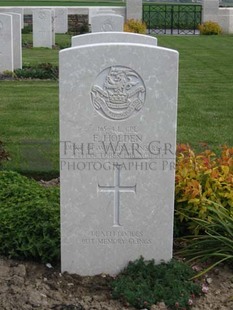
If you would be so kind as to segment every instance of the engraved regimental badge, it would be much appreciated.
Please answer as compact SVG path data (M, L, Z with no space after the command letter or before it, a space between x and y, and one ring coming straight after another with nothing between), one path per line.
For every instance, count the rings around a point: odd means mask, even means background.
M91 93L92 102L95 109L99 114L109 119L114 120L123 120L128 118L136 114L143 106L145 101L146 91L144 83L140 76L133 70L129 68L121 66L113 66L108 68L107 68L100 73L95 80L95 84L92 88Z

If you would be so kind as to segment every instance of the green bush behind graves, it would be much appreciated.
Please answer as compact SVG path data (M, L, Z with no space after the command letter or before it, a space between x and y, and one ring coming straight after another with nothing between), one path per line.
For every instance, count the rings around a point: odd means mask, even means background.
M55 66L49 63L43 63L33 66L23 66L23 68L21 69L16 69L14 72L14 76L17 78L26 79L24 78L37 79L48 79L57 80L58 78L58 66Z
M192 303L192 299L199 295L201 292L201 288L199 283L195 283L190 280L195 274L191 267L181 262L172 259L169 263L162 263L156 266L153 260L149 261L145 261L142 257L134 262L130 262L126 268L117 276L112 285L113 289L113 297L122 299L122 300L139 309L150 308L152 305L162 301L171 309L188 309Z
M126 21L124 25L124 32L129 32L133 33L146 34L147 28L145 23L139 20L131 19L130 19Z
M207 21L202 24L198 26L199 31L200 29L200 34L203 35L218 35L222 33L222 31L221 27L218 23L211 21Z
M60 233L59 200L59 188L55 187L51 188L44 188L35 181L22 176L15 172L7 171L0 171L0 254L16 258L25 259L33 259L37 261L48 262L57 262L60 254Z

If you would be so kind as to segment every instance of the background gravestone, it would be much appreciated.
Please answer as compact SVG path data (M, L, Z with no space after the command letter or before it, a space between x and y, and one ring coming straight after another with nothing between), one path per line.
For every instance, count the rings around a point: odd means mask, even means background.
M219 10L219 23L222 29L223 33L230 34L232 34L233 32L233 8L222 8L220 9Z
M142 20L142 0L126 0L126 17L127 19L131 19Z
M121 15L124 19L125 21L126 12L125 7L113 7L109 8L103 7L89 7L88 10L88 23L91 24L91 21L92 17L98 14L102 14L107 12L108 13L112 14Z
M52 22L53 24L53 19L52 10L40 9L37 9L33 10L33 47L45 47L52 48L53 42L54 44L53 33L53 27Z
M102 273L116 274L131 260L143 255L145 259L166 260L172 258L175 166L178 63L178 52L154 46L128 43L101 43L70 48L60 52L60 152L61 168L60 172L61 182L61 257L62 271L84 275L92 275Z
M153 45L157 46L157 38L151 36L145 35L141 35L133 33L111 32L101 32L99 33L93 33L82 35L73 36L72 39L72 46L77 46L90 44L101 43L121 42L121 43L125 42L136 43Z
M1 73L7 70L9 71L13 71L14 69L13 56L13 25L12 16L10 15L0 13L0 73Z
M124 22L124 18L120 15L106 13L102 13L91 17L91 28L92 32L111 32L116 31L123 32Z
M8 8L0 7L0 13L6 13L8 12L20 14L21 22L21 27L23 30L24 26L24 10L23 8L19 8L11 7L10 9Z
M202 22L211 21L218 22L219 10L219 0L203 0L202 3Z
M5 13L8 14L12 16L12 26L13 32L12 30L13 36L13 64L14 69L21 69L22 67L22 45L21 26L21 15L16 13L9 12Z
M54 32L57 33L66 33L68 30L68 9L66 8L57 8L53 11L55 11L55 14L54 19L55 17L54 24Z

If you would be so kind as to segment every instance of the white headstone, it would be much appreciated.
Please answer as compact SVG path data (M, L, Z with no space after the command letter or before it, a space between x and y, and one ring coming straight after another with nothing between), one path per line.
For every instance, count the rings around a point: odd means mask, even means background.
M202 22L211 21L218 22L219 6L219 0L202 0Z
M17 13L8 12L5 14L8 14L12 16L13 34L13 57L14 69L21 69L22 67L22 45L21 26L21 15Z
M108 13L119 15L121 15L124 19L125 21L126 13L125 7L99 7L101 6L97 7L96 6L94 7L89 7L88 12L88 23L91 24L92 17L98 14L102 14L107 12Z
M60 107L61 211L61 255L62 271L84 275L91 275L103 273L116 274L130 261L142 255L145 259L168 260L172 257L175 168L177 95L178 81L178 52L156 46L128 43L100 43L66 49L60 52Z
M14 69L13 54L13 25L12 16L7 14L4 14L0 13L0 73L1 73L5 71L13 71Z
M120 15L113 14L107 13L103 13L93 16L92 15L91 24L91 28L92 32L112 32L114 31L123 32L124 24L124 18Z
M36 47L45 47L52 48L53 42L54 44L53 33L53 27L52 22L53 24L53 18L52 14L53 14L52 10L44 9L36 9L34 10L33 11L33 46Z
M72 39L72 46L76 46L92 44L101 43L115 43L113 42L128 43L126 42L134 43L154 45L156 46L157 44L157 38L151 36L145 35L141 35L134 33L111 32L101 32L99 33L92 33L81 35L73 36Z
M222 29L223 33L228 34L233 34L233 8L220 8L219 11L219 23Z
M142 0L126 0L126 18L127 20L130 19L142 20L142 6L143 8Z
M68 9L66 8L56 8L55 11L55 19L54 23L55 33L66 33L68 30Z
M24 9L22 8L18 8L12 7L8 8L0 7L0 13L4 13L9 12L20 14L21 22L21 28L24 28Z

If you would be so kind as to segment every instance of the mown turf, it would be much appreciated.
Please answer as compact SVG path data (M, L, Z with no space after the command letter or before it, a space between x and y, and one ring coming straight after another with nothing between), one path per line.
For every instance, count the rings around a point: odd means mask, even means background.
M159 45L176 49L180 52L179 92L178 127L178 142L182 142L189 143L197 149L199 149L201 143L207 143L211 148L215 149L220 145L225 144L233 146L233 124L232 120L233 112L233 97L232 70L231 61L233 53L233 36L168 36L159 36Z
M58 141L59 137L58 114L58 83L53 81L0 81L0 88L1 97L0 106L1 113L0 118L0 140L3 140L6 145L7 149L10 154L11 160L4 165L6 168L28 173L32 172L36 172L35 174L58 172L58 151L59 145Z
M233 147L233 124L232 120L233 112L232 59L233 51L233 36L158 36L158 45L178 50L180 54L178 125L178 143L188 143L198 151L204 143L216 151L220 145L226 144ZM59 141L58 120L58 82L52 81L0 81L0 91L1 95L0 106L0 140L6 143L6 148L10 153L12 160L7 163L7 167L14 170L31 172L35 174L41 171L54 172L58 173L59 169L58 150ZM23 49L23 63L37 64L43 62L50 62L58 65L58 50L38 49ZM62 40L65 44L69 44L69 36L60 36L58 40Z

